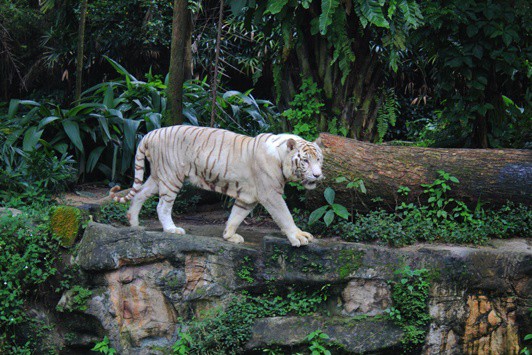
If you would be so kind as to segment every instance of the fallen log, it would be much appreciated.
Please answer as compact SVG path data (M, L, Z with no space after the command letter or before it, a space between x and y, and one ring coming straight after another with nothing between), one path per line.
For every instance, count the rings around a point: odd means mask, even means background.
M474 207L479 200L491 208L498 207L509 201L530 205L532 193L532 151L512 149L451 149L377 145L323 133L317 140L324 152L323 170L326 178L319 188L308 193L307 198L308 207L315 208L324 204L323 189L328 186L333 187L336 193L335 202L356 210L364 211L378 207L393 210L398 202L426 200L421 185L431 183L439 177L437 171L442 170L458 178L459 183L451 183L452 189L447 195L461 200ZM350 180L362 179L367 192L366 194L346 188L346 183L336 183L335 178L343 176ZM410 191L407 197L399 196L398 189L402 186L408 187Z

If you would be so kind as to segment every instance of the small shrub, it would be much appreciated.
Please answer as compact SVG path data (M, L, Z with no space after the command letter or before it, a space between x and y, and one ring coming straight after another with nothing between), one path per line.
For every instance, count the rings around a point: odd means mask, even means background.
M172 347L173 354L180 355L187 355L190 353L192 344L192 337L187 333L179 332L179 338L176 342Z
M103 340L95 344L95 345L91 350L93 351L102 353L108 355L113 355L116 353L116 349L110 347L110 342L107 336L105 336Z
M322 90L318 88L317 84L311 78L303 79L300 89L300 93L296 94L292 102L290 102L290 108L286 110L281 115L285 117L292 128L293 133L311 141L317 138L319 130L318 128L318 124L322 109L325 105L321 100Z
M67 291L69 296L67 301L68 303L65 308L58 306L57 310L61 312L67 311L71 312L78 311L84 311L88 309L88 302L92 296L92 291L81 286L75 284L71 289Z
M312 355L331 355L331 352L326 346L330 339L329 335L325 334L321 330L317 330L310 333L305 339L309 344L308 348Z
M237 276L242 280L250 284L253 284L255 280L252 276L252 275L254 271L253 263L249 256L245 256L242 261L241 264L239 271L237 272Z
M116 223L124 225L127 225L129 222L127 218L127 212L129 207L129 203L125 204L117 202L112 202L102 206L99 213L97 217L97 221L103 223L111 224Z
M44 205L49 204L51 194L56 194L65 190L68 184L75 180L76 176L76 172L73 166L74 162L70 156L64 155L60 158L55 156L51 156L39 151L24 152L20 151L18 156L12 156L8 154L0 162L0 201L0 205L17 208L27 205Z
M346 220L350 215L344 205L334 203L335 197L335 192L331 187L327 187L324 192L324 196L328 204L321 207L312 212L309 217L308 224L311 225L322 218L325 223L327 227L334 221L335 215L340 217Z

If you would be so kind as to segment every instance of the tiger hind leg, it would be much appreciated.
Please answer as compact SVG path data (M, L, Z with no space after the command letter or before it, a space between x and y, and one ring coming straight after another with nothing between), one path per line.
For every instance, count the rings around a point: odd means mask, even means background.
M158 188L157 184L153 178L150 176L142 186L139 192L132 198L130 207L127 216L131 226L139 226L139 214L142 207L144 203L148 198L152 196L158 192Z
M256 205L257 204L247 204L241 201L236 200L233 206L223 234L223 238L228 241L238 244L244 242L244 238L240 235L235 233L236 231L245 218L246 218Z
M164 182L160 181L159 184L159 202L157 207L157 211L159 219L162 225L164 232L178 234L185 234L185 230L182 228L176 226L173 221L171 216L172 210L173 205L177 195L183 184L179 182L171 184L168 182Z

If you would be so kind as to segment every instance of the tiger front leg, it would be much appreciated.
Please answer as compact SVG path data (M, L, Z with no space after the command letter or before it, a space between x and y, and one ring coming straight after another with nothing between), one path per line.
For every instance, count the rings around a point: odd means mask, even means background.
M256 203L252 204L247 204L241 201L236 200L233 206L223 234L223 238L228 241L238 244L244 242L244 238L240 235L236 233L236 231L245 218L246 218L256 205Z
M176 234L185 234L185 229L175 226L171 214L173 205L178 192L182 185L176 187L177 191L170 190L164 183L159 183L159 190L160 193L159 198L159 202L157 206L157 210L159 221L161 222L164 232Z
M292 246L299 247L308 244L314 240L313 235L298 228L295 224L292 216L281 194L274 192L272 192L259 202L265 207L285 235L286 235Z

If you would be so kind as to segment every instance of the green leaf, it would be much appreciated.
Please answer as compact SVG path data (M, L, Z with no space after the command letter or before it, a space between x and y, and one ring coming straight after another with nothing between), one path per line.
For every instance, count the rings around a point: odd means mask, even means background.
M505 105L508 106L515 106L515 104L513 100L504 95L501 95Z
M480 45L476 45L473 49L473 54L476 58L481 59L484 51L483 47Z
M332 223L333 219L334 221L334 216L335 214L333 210L328 210L323 219L327 227L328 226Z
M359 184L360 190L363 194L366 194L367 192L367 190L363 181L364 180L360 180Z
M8 112L8 118L11 119L13 118L18 111L20 100L14 99L13 98L10 102Z
M479 28L474 24L469 24L466 30L467 35L470 37L470 38L474 36L478 33Z
M380 5L378 1L374 0L357 0L360 7L360 12L365 20L374 25L378 27L389 28L390 26L389 22L386 19L382 11L382 5Z
M23 141L23 150L26 151L31 151L35 149L38 142L43 132L42 130L37 130L37 126L33 126L26 130Z
M130 119L123 119L124 127L124 137L125 145L127 149L129 152L133 152L135 148L135 143L136 133L138 128L140 124L140 121L138 121Z
M319 208L312 212L309 217L308 224L311 225L313 224L321 218L325 213L329 207L329 206L326 205Z
M50 116L42 119L39 123L38 127L39 129L43 127L56 120L60 119L60 117L56 116Z
M114 94L113 87L112 85L108 85L103 102L103 103L106 107L110 109L115 108L114 103Z
M106 56L103 57L113 66L113 67L118 73L124 75L128 84L128 88L131 86L129 85L131 81L138 81L135 77L128 72L124 67L117 62L110 58Z
M338 204L333 204L332 207L334 212L340 217L347 220L350 214L345 206Z
M419 27L422 23L423 18L418 4L414 1L403 0L399 2L398 6L402 13L405 21L409 24L411 28L415 28Z
M78 105L71 109L67 111L66 116L69 117L74 117L80 114L87 114L91 112L96 108L100 108L104 106L103 105L99 103L85 103L87 104L82 104Z
M105 143L106 143L111 140L111 137L109 127L109 123L107 119L105 117L101 116L97 116L97 119L99 123L99 125L102 131L105 135L104 139L103 139Z
M327 202L331 205L334 203L335 196L335 192L333 188L327 187L324 192L324 196Z
M269 13L273 15L277 14L282 11L282 10L286 5L288 2L288 0L270 0L267 8L265 12L265 14Z
M245 14L246 7L245 7L248 1L246 0L234 0L229 3L231 10L233 16L237 17L242 15Z
M41 105L40 103L32 100L19 100L20 104L25 105L37 107L40 107Z
M62 120L62 125L65 132L72 142L76 148L82 152L84 152L84 149L82 140L80 134L79 126L77 122L70 120L64 120L63 122Z
M456 177L452 176L448 179L451 181L455 183L459 183L459 181Z
M86 169L88 173L92 172L96 166L100 157L102 153L105 148L105 146L101 146L96 148L89 154L86 164Z
M147 130L149 131L161 128L162 115L159 113L149 113L145 118Z
M321 7L322 12L319 17L319 25L320 32L323 36L327 33L327 29L332 23L333 15L340 3L340 0L322 0Z
M505 32L505 33L502 34L503 42L507 45L505 46L509 46L511 44L512 40L513 40L511 35Z

